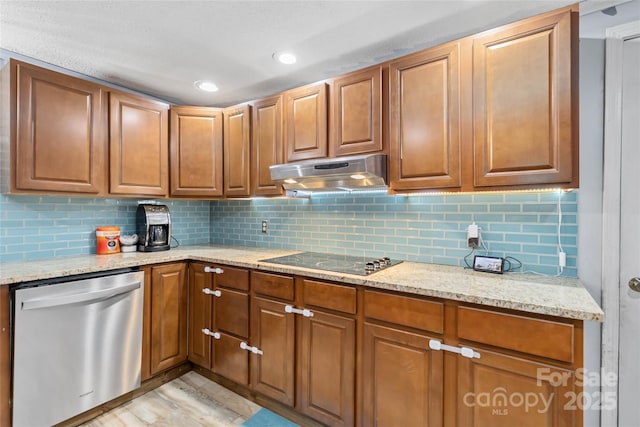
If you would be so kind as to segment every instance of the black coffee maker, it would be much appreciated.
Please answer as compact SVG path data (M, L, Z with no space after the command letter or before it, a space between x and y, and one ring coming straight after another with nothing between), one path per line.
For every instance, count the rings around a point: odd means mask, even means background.
M137 233L139 238L138 243L137 250L143 252L161 251L170 249L171 230L171 223L169 211L167 205L155 204L139 204L137 208Z

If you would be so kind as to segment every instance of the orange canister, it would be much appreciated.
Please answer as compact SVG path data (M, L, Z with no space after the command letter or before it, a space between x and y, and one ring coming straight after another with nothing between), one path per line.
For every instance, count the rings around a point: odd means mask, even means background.
M97 241L96 248L96 254L105 254L120 253L120 245L119 241L120 233L120 227L116 226L105 226L101 227L96 227L96 237Z

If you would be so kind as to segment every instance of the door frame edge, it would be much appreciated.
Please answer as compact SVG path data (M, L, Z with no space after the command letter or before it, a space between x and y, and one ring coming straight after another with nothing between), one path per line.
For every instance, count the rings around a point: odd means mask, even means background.
M622 87L622 68L623 54L622 47L625 40L640 36L640 20L606 29L605 48L605 91L604 122L604 142L602 232L603 242L609 242L611 250L602 251L602 307L605 314L605 321L602 328L601 366L604 373L614 372L619 378L619 355L620 253L620 225L621 179L620 175L621 157ZM618 406L611 409L601 408L600 419L601 425L617 425L618 419ZM607 396L613 394L618 402L618 381L613 384L601 383L601 396Z

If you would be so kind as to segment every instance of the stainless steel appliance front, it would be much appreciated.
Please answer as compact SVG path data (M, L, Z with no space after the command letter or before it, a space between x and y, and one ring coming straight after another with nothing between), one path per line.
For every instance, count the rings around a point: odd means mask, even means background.
M169 211L167 205L155 204L139 204L137 208L136 218L137 230L137 234L139 238L137 250L143 252L150 252L170 250L171 228L171 220Z
M14 319L13 426L46 426L58 423L139 387L141 378L142 315L144 272L127 272L119 274L53 284L42 282L30 287L17 287L12 292Z

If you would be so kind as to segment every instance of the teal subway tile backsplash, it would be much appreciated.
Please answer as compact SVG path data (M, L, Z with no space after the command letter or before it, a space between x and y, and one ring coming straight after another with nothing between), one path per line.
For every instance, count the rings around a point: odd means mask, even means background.
M121 234L131 234L136 232L136 210L138 201L130 199L106 199L71 197L8 196L0 194L0 262L34 260L62 256L95 254L95 228L104 225L116 225L121 227ZM208 201L159 201L168 205L171 215L173 236L182 244L200 244L209 242L210 234L210 209Z
M560 232L562 246L567 253L567 266L563 275L576 276L577 230L575 215L577 208L577 192L563 193L529 192L525 193L504 193L398 196L379 194L354 195L348 194L313 195L310 199L254 199L211 202L211 243L242 245L372 256L384 255L407 260L465 266L464 256L471 253L466 244L466 227L474 220L481 228L486 247L475 253L522 259L523 270L549 274L558 274L558 206L560 201L563 214L563 223ZM262 219L269 220L269 234L259 232Z
M560 200L563 215L559 239L568 257L564 275L577 276L577 193L528 192L524 193L493 193L396 196L370 193L358 195L346 194L313 195L311 199L256 199L201 201L158 201L168 205L172 216L173 234L182 245L212 243L373 256L384 255L406 260L464 266L464 256L471 252L466 245L466 227L474 220L481 228L486 248L481 248L475 253L504 257L511 256L523 261L523 270L557 275L558 251L558 204ZM135 233L135 212L138 201L130 199L107 199L0 195L0 261L43 259L57 256L95 254L95 227L102 225L119 225L124 233ZM263 219L269 220L269 233L262 234L260 225Z

